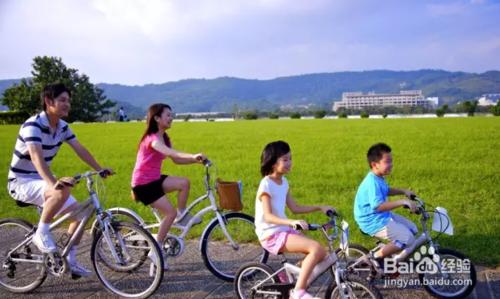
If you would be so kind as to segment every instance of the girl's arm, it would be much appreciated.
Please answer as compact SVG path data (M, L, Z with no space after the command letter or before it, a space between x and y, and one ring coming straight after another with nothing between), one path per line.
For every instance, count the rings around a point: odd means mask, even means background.
M206 158L202 153L196 154L192 154L180 152L166 146L162 139L157 139L152 142L151 145L155 150L171 158L174 163L179 164L185 164L200 163Z
M271 200L271 199L270 195L266 193L262 193L260 196L260 200L262 201L264 220L267 223L279 225L286 225L290 226L294 224L295 222L294 220L281 218L277 216L272 213Z
M289 191L287 194L286 202L289 209L295 214L309 213L312 212L317 211L321 211L325 213L329 210L335 211L335 209L329 206L315 206L317 205L312 206L300 205L296 203L296 202L291 195Z

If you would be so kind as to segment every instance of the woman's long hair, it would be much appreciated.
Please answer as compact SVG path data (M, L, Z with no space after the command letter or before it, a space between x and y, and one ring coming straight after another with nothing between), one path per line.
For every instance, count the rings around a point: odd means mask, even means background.
M141 139L141 143L148 135L155 133L159 131L158 125L155 119L156 116L161 117L162 112L163 114L164 109L167 109L172 110L170 106L166 104L161 103L157 103L152 105L148 108L147 119L146 124L147 122L147 127ZM170 139L166 133L164 133L163 136L165 144L169 147L171 147L171 144Z

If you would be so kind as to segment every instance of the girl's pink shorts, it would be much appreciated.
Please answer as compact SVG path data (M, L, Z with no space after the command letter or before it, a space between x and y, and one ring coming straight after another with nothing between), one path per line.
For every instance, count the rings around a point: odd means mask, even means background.
M269 237L261 242L262 247L272 254L277 255L286 243L288 236L292 234L295 235L302 235L298 231L291 229L287 231L276 232Z

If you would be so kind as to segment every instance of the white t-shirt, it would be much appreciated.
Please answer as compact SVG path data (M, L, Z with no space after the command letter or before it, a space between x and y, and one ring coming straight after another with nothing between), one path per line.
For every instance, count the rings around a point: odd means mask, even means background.
M282 182L280 186L267 176L266 176L260 182L256 197L255 208L255 224L256 228L255 230L259 240L264 240L276 232L289 230L289 227L285 225L281 225L271 224L264 221L263 205L260 196L264 193L270 194L272 213L278 217L288 219L285 213L286 203L286 198L289 188L288 182L285 177L282 177Z

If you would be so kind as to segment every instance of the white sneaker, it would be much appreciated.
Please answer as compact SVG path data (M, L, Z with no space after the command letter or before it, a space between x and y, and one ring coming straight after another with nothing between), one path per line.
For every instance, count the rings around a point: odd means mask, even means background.
M72 275L82 277L87 277L91 275L92 273L93 272L87 269L77 262L73 263L75 264L70 264L71 272Z
M57 251L57 248L54 242L50 233L51 232L45 233L39 233L37 230L33 236L32 241L35 246L43 253L53 253Z
M322 299L319 297L313 297L312 295L305 291L300 292L300 291L298 292L294 289L293 288L290 292L290 299Z
M151 250L150 250L147 257L152 261L150 268L150 274L152 277L153 270L154 272L154 268L156 261L156 254L155 256ZM167 259L164 254L163 257L164 266L163 270L166 271L169 269L167 262Z
M181 216L179 215L176 217L175 222L176 224L182 226L186 226L191 219L193 219L193 225L196 225L201 223L202 221L203 220L196 216L193 216L189 213L185 213L183 217L182 218L178 218Z

